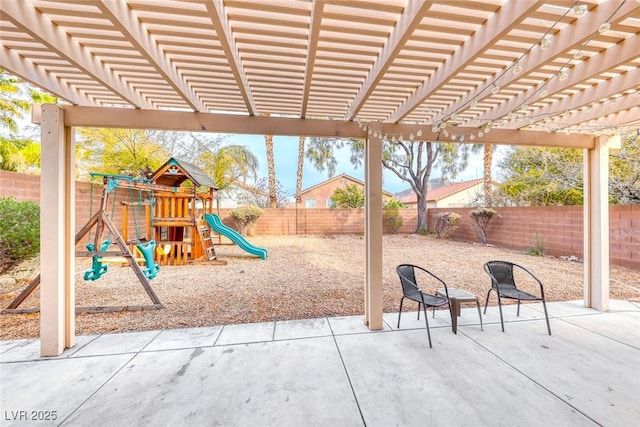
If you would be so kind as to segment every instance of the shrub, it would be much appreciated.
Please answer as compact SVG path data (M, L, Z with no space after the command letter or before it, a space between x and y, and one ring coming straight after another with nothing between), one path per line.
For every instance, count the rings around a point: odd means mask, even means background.
M461 218L461 217L458 213L444 212L436 215L435 222L435 230L437 238L448 238L450 234L457 226Z
M487 230L489 222L495 217L498 217L499 215L494 209L488 208L478 208L468 212L473 221L473 225L477 235L483 244L487 245Z
M330 198L332 202L332 207L343 208L362 208L365 204L365 197L363 188L355 184L347 184L345 187L336 189Z
M40 247L40 209L39 205L33 202L25 201L18 201L10 197L0 197L0 271L9 266L31 257L39 253Z
M391 198L384 201L383 206L383 221L387 223L391 228L394 235L403 224L403 219L398 210L404 207L404 204L394 198Z
M241 234L249 234L250 228L258 219L264 211L260 208L252 205L246 205L248 206L243 206L233 209L230 213L233 219Z
M531 249L530 247L527 251L527 254L535 256L543 256L544 254L544 248L543 239L541 235L537 233L535 233L533 237L534 239L534 245Z

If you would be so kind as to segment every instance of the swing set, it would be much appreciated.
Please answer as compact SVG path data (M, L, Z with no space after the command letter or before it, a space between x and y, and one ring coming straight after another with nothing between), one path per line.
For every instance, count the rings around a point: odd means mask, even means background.
M84 280L96 281L109 271L108 264L113 262L128 263L151 300L151 305L86 307L76 307L76 312L108 312L128 310L162 309L164 307L148 281L156 277L161 267L153 260L156 247L155 239L141 238L140 228L138 224L138 215L143 208L148 209L148 205L143 204L142 193L148 193L149 204L153 204L153 191L161 190L166 191L167 187L153 183L149 180L120 175L91 173L92 180L90 190L90 219L75 235L76 246L87 234L86 251L76 251L76 257L92 257L92 265L83 275ZM118 230L113 221L119 188L129 189L129 203L124 204L123 215L126 222L128 214L126 206L134 206L133 219L136 237L134 241L126 241ZM8 306L2 313L30 313L40 311L37 309L18 309L19 305L40 285L40 273L30 283ZM93 213L94 178L102 178L103 189L98 211ZM142 259L133 255L129 244L142 255ZM122 231L128 235L128 224L124 222ZM137 203L134 199L135 190L138 194ZM139 262L144 262L144 268L140 267ZM111 246L116 246L117 250L110 250ZM110 203L111 215L107 210Z

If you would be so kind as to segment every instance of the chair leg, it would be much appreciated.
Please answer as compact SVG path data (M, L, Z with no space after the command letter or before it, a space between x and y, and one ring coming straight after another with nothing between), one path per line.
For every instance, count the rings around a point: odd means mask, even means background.
M435 305L432 310L433 314L432 315L433 318L435 318Z
M432 347L432 343L431 339L429 326L428 322L428 318L426 310L426 306L423 305L424 312L425 318L426 326L428 337L429 345L431 349Z
M520 304L521 302L518 298L517 303L517 317L519 317L520 308Z
M490 288L488 292L486 297L485 302L484 314L486 314L488 304L490 293L493 289L494 288Z
M502 309L501 304L501 300L499 292L496 292L498 297L498 301L500 317L501 322L502 332L504 332L504 325Z
M545 300L543 299L542 301L545 314L546 321L549 335L551 335L550 325L547 310Z
M479 315L481 330L482 332L483 330L483 323L481 310L480 305L478 300L476 299L477 308Z
M420 313L421 307L421 303L418 303L417 318L419 320Z
M399 314L398 319L398 323L397 327L399 330L400 325L400 321L402 309L404 299L404 295L401 299L400 304Z

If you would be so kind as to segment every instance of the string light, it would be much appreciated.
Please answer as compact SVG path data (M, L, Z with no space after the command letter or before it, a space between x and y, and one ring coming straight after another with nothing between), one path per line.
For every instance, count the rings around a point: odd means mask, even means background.
M599 34L603 34L607 32L611 29L611 24L607 22L605 22L599 26L598 31Z
M610 127L596 126L593 121L588 124L565 126L557 122L550 126L551 117L547 114L541 115L529 115L530 111L527 103L535 94L541 98L548 97L548 91L543 88L547 81L520 105L502 119L490 119L477 131L477 137L481 138L495 126L505 127L508 120L525 120L529 126L539 127L550 132L562 131L568 134L581 130L595 134L612 133L620 127ZM575 3L573 7L568 8L564 15L558 18L545 34L523 54L501 73L494 78L493 82L485 86L480 93L489 88L492 95L499 93L501 89L497 82L510 69L514 75L518 75L524 71L520 61L537 45L543 50L550 48L553 43L553 37L550 33L565 17L569 12L573 12L576 17L583 17L588 11L588 5ZM450 138L460 142L464 141L467 136L469 140L475 140L476 132L451 134L446 130L447 126L446 121L458 122L458 112L462 111L467 105L475 109L479 104L478 98L481 94L477 94L474 98L448 116L448 120L445 116L436 121L437 110L432 112L425 108L426 122L432 120L431 129L433 133L442 132L445 138ZM585 55L582 48L573 53L565 65L561 67L555 76L561 81L568 79L568 68L571 64L571 60L582 61ZM617 9L607 20L598 27L598 33L603 34L610 30L612 25L608 22L617 13ZM419 128L415 133L411 132L407 137L411 140L422 137L422 128ZM392 142L398 141L403 142L403 134L390 136ZM640 96L640 90L637 89L626 94L630 96ZM570 113L567 111L555 115L556 119L565 117ZM619 97L615 97L602 101L605 103L615 103ZM588 111L594 108L595 102L584 107ZM593 40L593 36L583 43L585 47ZM367 130L367 126L358 121L358 126ZM527 118L521 118L513 111L518 111ZM389 135L379 135L385 140L389 141ZM544 121L536 123L536 120ZM372 135L377 136L376 131Z
M588 9L587 5L583 4L579 4L581 5L575 5L572 9L574 14L578 17L580 17L587 13Z

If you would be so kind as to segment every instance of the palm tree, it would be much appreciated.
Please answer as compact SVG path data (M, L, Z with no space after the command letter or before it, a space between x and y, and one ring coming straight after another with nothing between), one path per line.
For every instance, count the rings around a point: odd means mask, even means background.
M302 188L303 172L304 161L305 147L305 142L306 138L302 136L299 137L298 156L297 173L296 184L296 188L295 199L297 204L302 203L301 192Z
M277 205L277 193L275 173L275 168L273 146L273 135L265 135L266 153L268 173L269 199L270 207L275 208ZM266 113L265 116L269 117L270 113Z
M471 149L475 152L479 152L482 147L483 151L483 177L484 199L486 206L492 206L492 193L491 174L493 155L496 147L492 144L473 144Z
M197 162L212 180L220 190L224 190L236 181L241 181L246 182L247 179L256 179L259 163L257 158L246 146L238 145L227 145L201 155Z

